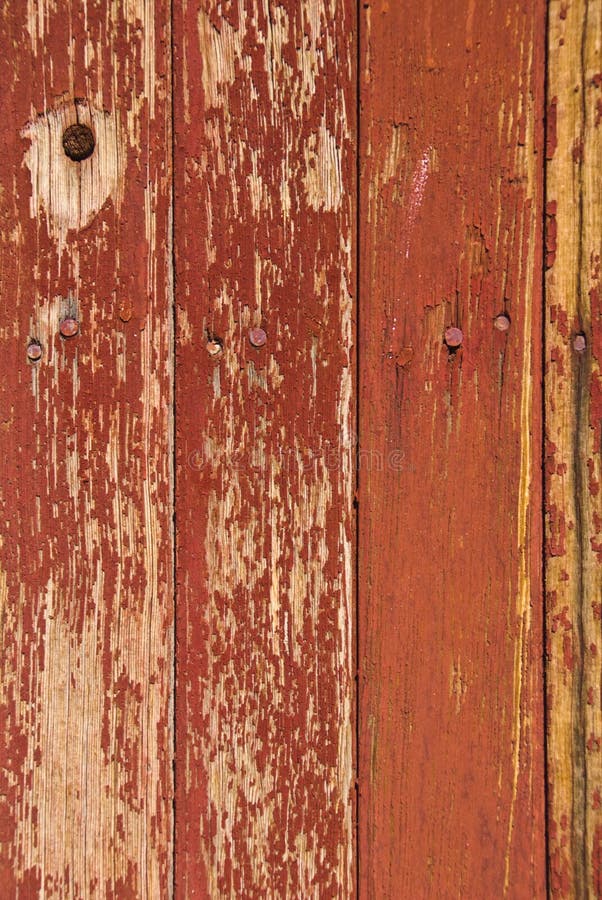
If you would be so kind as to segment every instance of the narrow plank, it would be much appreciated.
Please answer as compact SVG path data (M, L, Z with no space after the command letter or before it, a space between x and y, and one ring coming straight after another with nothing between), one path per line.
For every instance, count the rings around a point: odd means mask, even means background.
M0 871L3 897L168 897L171 877L171 726L173 579L170 411L172 354L170 268L170 25L165 4L28 0L1 4L0 25L2 152L0 156L0 331L3 361L0 385L1 529L0 566L1 630ZM92 156L78 163L66 156L61 145L65 128L76 123L91 125L97 144ZM59 332L64 317L78 320L80 333L64 338ZM38 341L42 351L38 362L28 359L27 346Z
M348 896L352 890L353 778L352 743L353 350L354 222L354 12L351 0L287 0L279 5L252 0L185 0L175 8L176 254L177 292L176 433L177 479L176 896L321 897ZM266 334L263 347L250 344L251 328Z
M359 613L360 721L359 754L360 888L364 897L541 897L545 891L542 644L541 421L542 142L545 11L543 0L444 4L380 1L362 6L360 42L361 154L360 225L360 328ZM464 340L455 350L443 343L447 328L460 328Z
M570 3L550 2L548 42L547 251L545 340L546 496L546 577L549 805L550 841L550 892L557 897L602 897L602 707L601 686L602 516L601 485L602 380L602 313L601 296L602 220L601 194L602 146L602 3L598 0L574 0Z

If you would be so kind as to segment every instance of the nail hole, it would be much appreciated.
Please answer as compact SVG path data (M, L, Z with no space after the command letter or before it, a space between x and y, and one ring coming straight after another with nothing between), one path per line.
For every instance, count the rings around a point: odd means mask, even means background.
M452 350L456 350L463 343L463 333L461 329L454 326L449 326L445 332L445 345Z
M75 336L79 330L79 323L74 317L67 317L60 322L59 330L62 337L67 338Z
M261 348L266 344L267 340L267 336L265 331L261 328L252 328L249 332L249 340L252 346L256 348Z
M207 341L206 348L209 355L213 358L215 358L221 355L223 351L223 342L219 338L213 337Z
M88 126L78 123L70 126L64 131L62 141L65 154L73 161L80 162L90 157L95 149L95 138L93 132Z
M27 347L26 353L28 358L31 362L35 362L39 361L42 355L43 351L42 346L40 342L36 340L31 340Z

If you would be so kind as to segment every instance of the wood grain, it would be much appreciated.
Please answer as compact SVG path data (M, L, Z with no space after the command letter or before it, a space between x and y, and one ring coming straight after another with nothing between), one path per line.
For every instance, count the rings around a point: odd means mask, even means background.
M542 143L545 10L543 2L378 2L362 6L360 56L360 355L359 590L360 741L359 748L360 897L543 897L545 890L543 739L541 527L541 281ZM462 329L463 344L452 352L443 341L448 326ZM510 329L498 330L493 319L506 312Z
M353 868L352 629L354 289L354 14L348 0L289 0L279 5L251 0L186 0L175 10L177 366L176 389L177 432L176 896L181 897L345 897L351 893ZM259 349L248 341L250 328L263 328L268 341Z
M126 3L29 0L1 4L0 27L2 152L0 156L0 331L3 359L0 387L0 456L2 460L0 578L1 631L0 869L2 897L168 897L171 874L171 725L173 588L171 439L172 301L170 278L170 29L165 6L141 0ZM69 160L62 150L62 130L77 121L91 125L97 139L94 155L80 164ZM59 336L60 321L67 315L79 320L79 333L67 340ZM29 363L26 351L32 339L42 344L41 360Z
M597 0L574 0L570 3L550 3L548 40L547 243L545 350L546 442L546 570L550 888L552 897L602 897L602 709L601 686L602 519L601 480L602 384L602 313L600 276L602 251L602 129L602 3Z

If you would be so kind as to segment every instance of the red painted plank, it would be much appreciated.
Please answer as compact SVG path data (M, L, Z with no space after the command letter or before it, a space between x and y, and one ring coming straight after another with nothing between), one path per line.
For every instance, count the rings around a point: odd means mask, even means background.
M0 329L3 363L0 385L0 456L2 460L0 577L2 661L0 711L0 869L2 897L167 897L171 875L171 786L172 588L170 399L171 395L171 315L169 229L170 34L166 8L150 3L30 2L2 3L0 25L2 153L0 157ZM91 158L74 162L63 153L62 134L77 119L92 126L97 142ZM60 321L67 316L79 320L78 334L62 338Z
M346 896L352 891L352 504L354 444L352 434L354 235L354 11L348 0L288 0L281 5L187 0L175 8L176 83L177 483L176 896Z
M381 1L362 6L361 25L360 362L359 619L360 657L360 893L367 897L542 897L545 891L543 750L541 528L541 280L542 144L545 8L544 2L389 3Z

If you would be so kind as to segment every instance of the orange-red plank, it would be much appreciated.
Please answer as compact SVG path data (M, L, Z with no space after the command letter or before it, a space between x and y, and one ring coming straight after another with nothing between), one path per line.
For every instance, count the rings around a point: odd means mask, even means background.
M354 231L354 8L349 0L287 0L282 4L185 0L175 6L177 368L176 372L177 516L176 896L321 897L348 896L352 889L353 788L352 736L353 355Z
M0 27L2 152L0 158L0 334L2 357L0 388L0 529L1 667L0 872L2 897L167 897L171 878L171 779L172 587L170 398L171 394L170 190L170 33L167 7L158 3L13 1L1 4ZM61 143L65 128L77 122L91 126L97 144L91 157L79 162L66 157Z
M543 897L545 888L542 680L541 483L541 291L542 145L545 2L378 2L362 5L360 41L361 155L360 224L360 316L359 629L360 703L359 798L361 895L368 897ZM461 331L461 344L447 347L444 337L449 327ZM449 344L458 343L459 333L449 332Z

